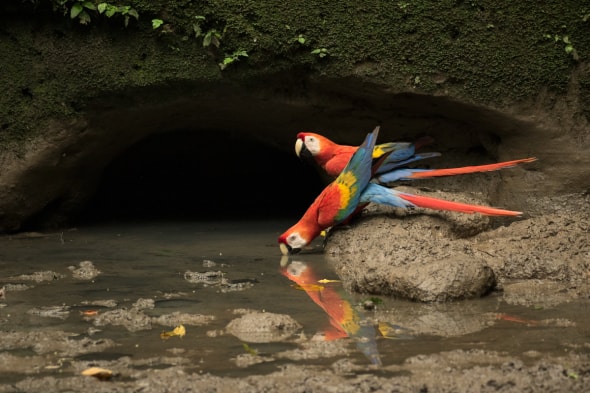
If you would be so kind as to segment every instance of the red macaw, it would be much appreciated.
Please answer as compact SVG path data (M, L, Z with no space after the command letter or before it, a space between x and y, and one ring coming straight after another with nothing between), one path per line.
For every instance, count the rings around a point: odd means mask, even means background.
M375 179L381 184L389 184L398 180L406 180L437 177L491 171L513 167L521 163L533 162L537 158L528 158L490 164L457 168L435 169L417 169L399 168L409 163L431 157L440 156L440 153L429 153L415 154L417 148L432 142L432 138L424 137L413 144L408 142L388 143L376 145L373 156L377 158L390 151L389 155L377 170ZM340 145L318 134L302 132L297 135L295 147L296 154L302 158L312 160L325 170L329 176L335 177L341 172L356 149L356 146Z
M281 262L281 271L283 275L295 283L308 294L308 295L330 318L330 323L333 329L323 333L326 340L332 340L341 338L350 337L356 340L357 346L367 357L374 365L381 365L381 361L379 355L376 344L376 332L374 326L362 323L362 317L353 307L350 302L341 297L335 289L329 286L317 286L318 280L310 266L304 262L296 261L285 263Z
M297 135L295 147L296 154L301 158L313 161L325 170L328 175L335 178L345 167L357 148L356 146L340 145L321 135L313 133L302 132ZM382 173L418 160L439 156L441 154L436 152L430 153L416 154L416 150L423 146L432 143L433 139L429 137L422 137L413 143L405 142L393 142L376 145L373 154L373 158L379 158L385 154L389 154L380 168L377 173Z
M372 155L379 130L378 126L372 133L368 134L363 143L353 154L349 162L335 180L324 189L307 210L299 221L280 236L278 240L282 253L286 255L297 252L319 235L321 231L343 222L355 211L359 204L362 192L369 183L372 175Z
M508 216L519 216L521 212L500 209L484 206L472 205L405 193L370 182L371 177L387 158L388 151L381 155L373 166L373 151L379 128L378 126L372 133L368 135L364 142L353 154L348 164L335 180L326 187L307 210L299 221L280 236L278 240L281 251L284 255L297 253L319 235L321 231L343 222L370 202L405 208L421 207L432 209L455 211L465 213L479 213L487 215Z

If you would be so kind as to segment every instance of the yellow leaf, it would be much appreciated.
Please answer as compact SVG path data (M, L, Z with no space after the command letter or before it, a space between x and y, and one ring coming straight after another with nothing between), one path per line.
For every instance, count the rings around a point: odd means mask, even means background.
M339 280L323 279L319 280L318 279L318 283L324 284L331 283L336 283L341 281Z
M184 326L180 325L176 327L171 331L165 332L160 333L160 338L165 340L169 338L174 336L178 336L181 338L186 335L186 330Z
M243 347L245 351L249 354L254 356L258 356L258 351L250 347L248 344L244 343L243 342Z
M81 374L87 376L92 376L100 380L107 380L111 378L113 374L114 373L110 370L98 367L93 367L83 370Z

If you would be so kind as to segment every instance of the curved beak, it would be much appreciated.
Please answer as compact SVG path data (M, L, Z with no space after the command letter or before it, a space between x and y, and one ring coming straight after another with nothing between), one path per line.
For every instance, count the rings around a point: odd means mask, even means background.
M297 156L300 157L302 149L304 148L303 140L298 138L296 141L295 146L295 151Z
M293 248L287 244L281 243L279 245L282 255L292 255L297 253L302 249L298 248Z

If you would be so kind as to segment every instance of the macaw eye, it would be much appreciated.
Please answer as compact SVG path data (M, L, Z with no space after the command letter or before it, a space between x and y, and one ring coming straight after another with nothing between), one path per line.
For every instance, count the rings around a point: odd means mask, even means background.
M315 138L311 136L309 138L308 136L308 141L311 142L315 142Z

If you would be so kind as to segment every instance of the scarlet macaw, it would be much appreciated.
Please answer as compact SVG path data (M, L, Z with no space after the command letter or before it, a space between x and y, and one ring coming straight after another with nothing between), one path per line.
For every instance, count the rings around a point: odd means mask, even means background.
M362 191L367 187L372 175L372 161L373 151L379 130L377 126L372 133L368 134L363 143L353 154L348 163L335 180L324 189L307 210L299 221L280 236L278 240L281 251L284 255L295 253L308 244L319 235L321 231L338 224L344 221L355 211L359 204Z
M381 144L376 146L372 157L377 158L391 151L383 163L377 170L375 179L381 184L389 184L398 180L406 180L465 174L470 173L492 171L515 166L521 163L533 162L537 158L528 158L490 164L457 168L435 169L419 169L399 168L409 163L427 158L440 156L440 153L430 153L414 154L417 148L432 142L432 138L424 137L414 143L402 142ZM296 154L303 159L311 159L326 171L329 176L335 177L341 172L356 149L356 146L340 145L321 135L313 133L300 132L297 136L295 147Z
M521 215L521 212L500 209L484 206L472 205L405 193L370 182L371 177L387 158L388 152L382 154L374 165L372 165L373 151L379 128L378 126L372 133L367 136L363 144L354 152L350 161L336 179L326 187L307 210L299 221L280 236L278 240L281 251L284 255L297 253L319 235L321 231L343 222L365 205L371 202L404 208L420 207L434 209L456 211L466 213L479 213L488 215L509 216Z

